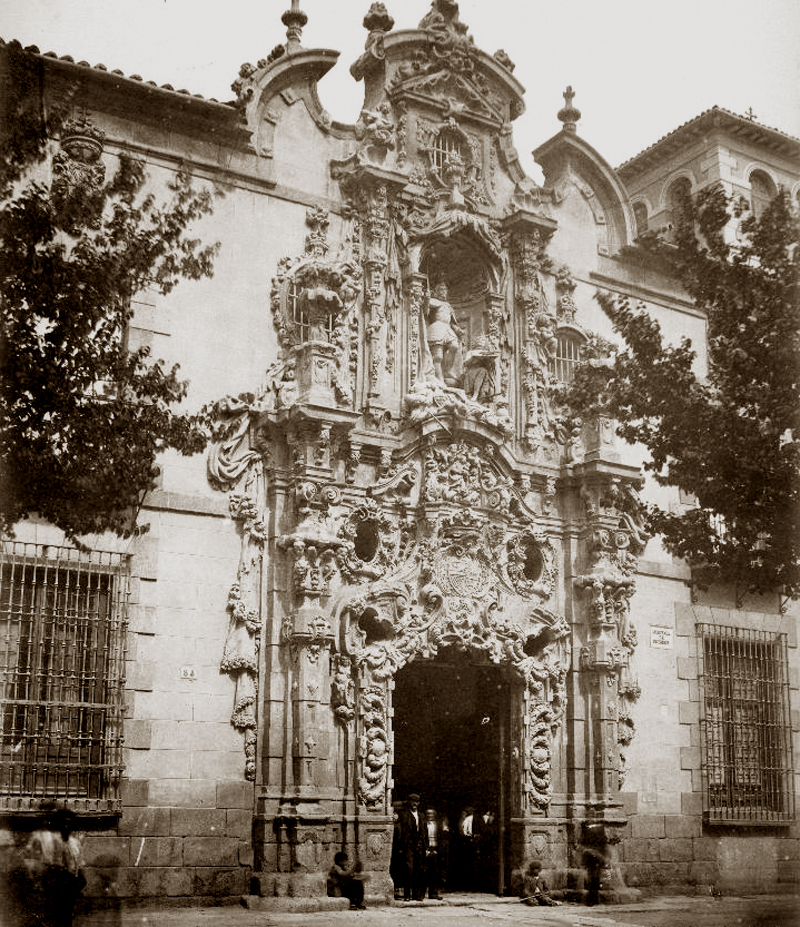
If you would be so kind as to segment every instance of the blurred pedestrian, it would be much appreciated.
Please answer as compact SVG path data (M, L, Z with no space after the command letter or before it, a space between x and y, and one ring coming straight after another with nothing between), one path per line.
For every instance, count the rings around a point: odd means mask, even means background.
M22 923L45 927L72 927L75 902L87 883L81 868L81 844L74 832L77 821L75 813L54 801L45 801L41 806L44 816L41 827L32 833L22 852L22 878L18 884L27 919Z

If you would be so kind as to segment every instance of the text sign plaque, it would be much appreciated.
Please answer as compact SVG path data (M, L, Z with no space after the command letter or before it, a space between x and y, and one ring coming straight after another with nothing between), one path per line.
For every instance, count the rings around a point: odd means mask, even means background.
M656 649L672 649L673 645L673 629L664 627L650 626L650 647Z

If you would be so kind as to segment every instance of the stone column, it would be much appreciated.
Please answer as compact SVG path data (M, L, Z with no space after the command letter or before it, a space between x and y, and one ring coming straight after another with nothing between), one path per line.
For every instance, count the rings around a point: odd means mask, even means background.
M630 618L630 602L635 590L636 553L640 552L644 538L630 509L636 499L635 480L599 465L585 472L580 492L588 524L585 540L588 570L575 578L576 589L582 590L584 601L584 642L580 652L580 669L588 699L588 715L585 719L588 761L585 818L582 829L574 835L579 853L586 859L604 859L603 901L619 903L636 897L638 893L625 887L616 858L616 848L627 820L619 796L623 775L621 753L620 722L625 700L635 697L635 687L630 680L629 661L636 645L636 633ZM602 426L599 422L596 442L589 441L587 457L608 456L610 447L603 452Z
M334 639L333 630L321 607L321 599L328 589L328 582L335 569L335 551L344 543L336 537L326 537L315 531L299 530L280 539L278 545L292 556L292 572L296 606L283 622L282 641L289 647L291 655L291 736L295 795L302 800L316 801L318 787L317 766L323 739L317 716L326 687L328 668L328 655ZM307 520L300 528L310 529Z

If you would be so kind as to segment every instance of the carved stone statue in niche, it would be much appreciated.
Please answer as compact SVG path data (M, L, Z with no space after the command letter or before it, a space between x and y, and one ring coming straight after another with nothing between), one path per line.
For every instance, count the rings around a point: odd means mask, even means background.
M484 337L479 345L468 352L464 361L464 368L463 388L468 398L483 404L488 404L495 397L496 389L496 368L500 352L492 346L488 339Z
M463 359L462 340L464 333L456 320L453 308L449 302L447 284L439 281L428 301L429 306L426 329L426 338L431 355L436 379L449 386L456 387L460 385L463 372Z

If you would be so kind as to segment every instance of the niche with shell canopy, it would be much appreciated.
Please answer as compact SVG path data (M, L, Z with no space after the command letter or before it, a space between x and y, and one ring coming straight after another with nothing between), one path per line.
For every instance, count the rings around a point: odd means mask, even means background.
M428 289L424 310L423 370L427 379L434 378L445 386L463 390L469 399L485 405L494 402L502 391L501 360L507 334L501 330L502 314L499 310L498 281L498 264L492 249L471 229L460 229L454 233L432 236L425 242L420 255L420 271L428 280ZM476 230L483 231L476 221Z

